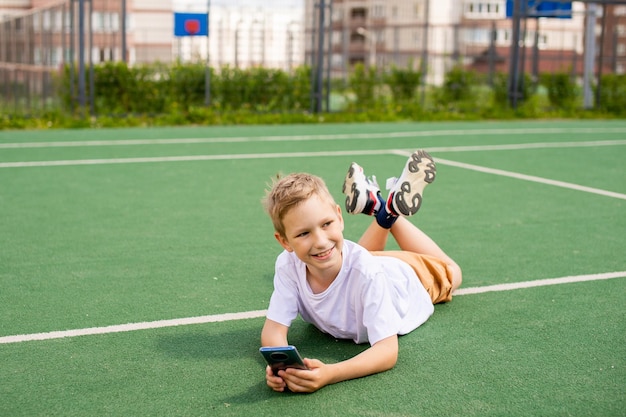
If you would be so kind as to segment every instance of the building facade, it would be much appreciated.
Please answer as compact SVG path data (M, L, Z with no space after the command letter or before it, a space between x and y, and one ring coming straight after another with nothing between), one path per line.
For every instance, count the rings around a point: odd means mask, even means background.
M314 39L319 35L319 6L323 2L326 7L324 27L328 43L323 51L330 56L330 73L337 77L346 77L357 62L381 69L411 65L426 72L427 83L440 84L449 68L459 65L481 72L508 72L509 68L513 31L511 18L507 16L507 0L334 0L306 0L306 9L316 13L309 13L305 21L306 36L313 40L305 43L307 62L313 63L319 48ZM596 44L602 44L605 65L609 55L612 60L611 72L624 73L624 64L626 27L623 20L626 6L612 5L600 9L599 15L589 16L584 2L573 2L571 18L528 18L523 20L520 40L524 70L536 77L541 73L571 71L573 75L581 76L583 71L585 22L588 18L597 19L600 27L606 29L602 42L598 30ZM614 37L609 40L608 31Z
M181 60L207 59L215 66L228 65L241 67L258 66L289 68L303 64L302 19L305 11L300 7L280 8L271 0L263 7L229 6L227 2L211 8L209 15L210 37L190 37L178 38L174 36L174 12L207 12L207 3L191 3L166 0L42 0L4 0L0 5L0 62L7 62L55 67L78 56L76 50L79 40L79 21L81 2L85 15L85 53L90 63L125 60L131 64L157 61L166 62Z

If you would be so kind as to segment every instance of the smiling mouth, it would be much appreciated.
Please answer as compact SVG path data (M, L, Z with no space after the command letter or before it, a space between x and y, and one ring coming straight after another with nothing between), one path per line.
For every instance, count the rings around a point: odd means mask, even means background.
M332 248L325 251L314 255L314 256L318 258L322 258L327 256L331 254L331 253L334 248Z

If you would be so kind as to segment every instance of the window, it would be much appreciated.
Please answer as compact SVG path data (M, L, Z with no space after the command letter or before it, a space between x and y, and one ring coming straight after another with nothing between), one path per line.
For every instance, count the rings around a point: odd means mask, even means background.
M118 31L120 27L119 20L119 14L115 12L97 12L97 11L92 14L92 20L93 30L96 32L107 32Z
M422 4L420 3L414 3L413 8L413 14L415 18L420 18L422 15Z
M342 9L333 9L333 16L332 20L337 22L338 21L343 21L344 14L344 10Z
M59 65L61 63L62 49L63 48L58 47L57 48L53 48L51 51L50 60L50 65L55 66Z
M118 13L116 12L111 12L113 13L109 13L110 25L110 29L113 31L119 31L120 29L120 17Z
M489 44L490 39L491 31L490 29L477 28L468 32L468 39L470 43L483 44Z
M103 13L99 12L94 12L92 16L92 26L94 31L97 32L102 32L104 27L104 18Z
M373 33L373 39L375 44L384 43L385 39L385 32L382 30L374 30Z
M342 54L333 53L331 56L331 63L332 67L342 67L344 64L344 58Z
M366 41L366 37L363 35L356 32L353 32L350 36L350 42L354 44L359 43L364 44Z
M415 45L421 48L422 38L421 34L422 35L420 30L414 30L412 35L414 44Z
M366 9L364 8L355 8L351 10L351 16L353 19L358 18L366 18Z
M500 2L493 0L489 1L470 1L465 4L465 17L469 18L480 19L492 19L505 18L504 14L501 10L501 6Z
M374 5L372 8L372 17L377 18L381 18L385 17L385 13L384 6L379 4L378 5Z
M42 16L43 30L48 31L51 29L52 24L52 20L51 11L47 10L43 11Z

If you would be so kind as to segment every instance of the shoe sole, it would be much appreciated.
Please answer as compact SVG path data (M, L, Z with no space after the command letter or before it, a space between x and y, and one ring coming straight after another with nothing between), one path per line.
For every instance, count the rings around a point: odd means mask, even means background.
M414 215L421 208L423 191L426 186L434 181L436 174L436 167L433 159L425 150L418 150L411 155L405 167L401 176L396 183L392 191L393 195L392 200L392 209L400 215L407 216Z
M357 183L356 178L358 166L355 162L350 167L344 181L342 192L346 195L345 207L348 213L353 214L357 214L362 212L367 201L367 196L361 194L357 187ZM361 201L358 201L360 197Z

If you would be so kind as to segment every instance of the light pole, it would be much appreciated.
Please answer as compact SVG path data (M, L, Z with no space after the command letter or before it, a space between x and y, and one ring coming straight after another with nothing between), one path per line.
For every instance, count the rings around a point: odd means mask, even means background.
M356 31L359 35L361 35L367 39L368 43L369 67L376 67L376 40L374 36L368 30L363 27L356 28Z

